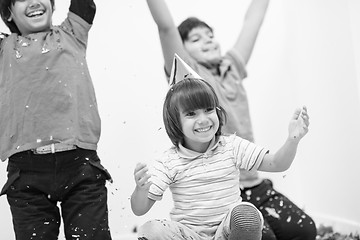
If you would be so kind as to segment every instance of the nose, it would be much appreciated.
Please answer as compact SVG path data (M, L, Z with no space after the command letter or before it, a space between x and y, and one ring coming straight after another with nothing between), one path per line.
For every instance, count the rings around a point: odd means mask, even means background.
M30 0L29 5L30 8L38 8L40 5L40 3L36 0Z
M207 43L211 43L213 40L211 37L207 36L205 37L204 38L205 42Z
M208 119L207 115L205 113L201 113L201 115L200 113L197 119L197 122L199 125L207 123Z

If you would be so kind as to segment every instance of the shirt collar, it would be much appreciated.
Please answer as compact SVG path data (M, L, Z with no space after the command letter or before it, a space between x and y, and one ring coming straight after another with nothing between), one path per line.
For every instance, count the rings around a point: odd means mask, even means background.
M214 68L208 68L208 70L212 72L213 75L218 75L218 74L223 78L229 70L231 67L231 61L229 59L223 58L220 63L218 67Z
M211 151L215 150L221 141L219 137L214 137L209 145L209 147L204 153L200 153L186 148L180 143L179 144L178 153L181 158L190 159L195 159Z
M226 76L225 75L231 67L231 61L229 59L223 58L220 64L219 68L220 76L222 77Z

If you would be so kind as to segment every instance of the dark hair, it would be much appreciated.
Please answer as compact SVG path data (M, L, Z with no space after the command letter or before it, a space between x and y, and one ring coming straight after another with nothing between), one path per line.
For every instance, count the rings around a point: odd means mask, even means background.
M7 26L9 29L11 33L16 33L21 34L21 33L16 25L14 21L8 21L11 15L10 9L12 4L13 6L17 0L0 0L0 14L3 21ZM53 10L54 8L55 0L50 0L52 7Z
M204 80L195 78L186 78L176 83L168 90L163 107L163 119L166 131L170 139L175 146L178 147L179 143L183 143L184 136L180 120L180 109L187 111L191 111L199 109L211 108L215 108L219 121L219 127L215 135L216 136L221 135L221 129L226 120L226 112L219 104L218 98L212 86Z
M191 30L197 27L205 27L209 29L210 29L211 32L213 32L213 29L206 23L195 17L190 17L185 20L178 26L178 30L180 35L183 42L188 39L188 35Z

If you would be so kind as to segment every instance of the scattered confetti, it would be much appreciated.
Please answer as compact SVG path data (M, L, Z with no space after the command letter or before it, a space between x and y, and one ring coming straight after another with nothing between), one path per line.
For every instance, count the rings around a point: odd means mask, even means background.
M268 213L270 215L274 217L275 218L280 218L279 214L278 214L274 208L270 208L266 207L265 209Z

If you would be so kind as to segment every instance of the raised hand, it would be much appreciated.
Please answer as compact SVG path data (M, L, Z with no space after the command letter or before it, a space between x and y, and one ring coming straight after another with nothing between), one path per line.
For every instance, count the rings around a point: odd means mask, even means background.
M293 115L289 125L289 137L295 140L299 140L306 135L308 131L309 121L309 117L308 115L306 106L304 106L301 108L296 109Z
M134 173L134 178L136 183L136 187L140 190L144 190L148 191L148 190L150 187L151 183L149 180L151 176L152 175L148 174L148 170L149 170L146 164L142 163L138 163L135 168Z

